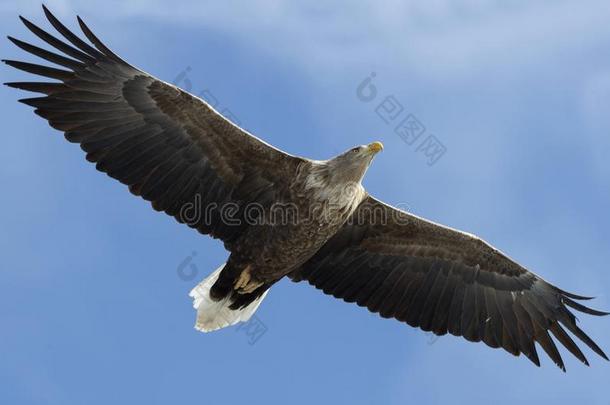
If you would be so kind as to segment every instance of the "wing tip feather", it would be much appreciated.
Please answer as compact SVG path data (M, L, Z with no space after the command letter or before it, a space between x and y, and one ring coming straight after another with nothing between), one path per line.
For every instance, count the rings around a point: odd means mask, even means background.
M35 27L38 28L35 24L30 21L25 17L21 15L19 15L19 18L24 25L29 29L31 29L31 27Z
M555 286L552 286L555 290L561 294L573 299L580 300L591 300L597 297L592 296L585 296L579 295L566 291Z
M581 304L569 298L565 297L561 300L564 304L580 312L596 316L605 316L610 315L610 313L608 312L596 310Z
M57 19L47 7L44 3L41 5L44 13L47 18L47 19L52 20L57 20Z

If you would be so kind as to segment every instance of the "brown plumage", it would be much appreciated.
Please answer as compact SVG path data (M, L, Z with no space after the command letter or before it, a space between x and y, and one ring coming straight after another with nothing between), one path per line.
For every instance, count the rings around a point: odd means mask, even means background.
M383 204L366 194L360 183L375 154L382 148L379 143L357 147L327 161L315 161L287 154L267 144L226 120L205 102L128 64L104 46L79 17L79 24L90 45L71 32L44 8L51 25L70 43L58 39L21 17L27 28L56 50L51 52L10 37L19 48L59 66L52 67L16 61L3 61L15 68L54 80L50 82L13 82L6 85L44 95L21 100L73 142L79 144L99 170L127 185L131 192L151 202L154 209L163 211L202 233L221 239L231 253L228 262L192 291L198 311L198 329L208 331L249 319L271 285L287 275L294 281L305 280L326 293L438 335L449 333L525 356L539 366L536 341L559 367L566 369L552 337L586 365L588 361L565 329L607 360L602 350L579 328L569 308L593 315L606 315L576 302L590 298L571 294L553 286L475 236L438 225Z
M563 328L563 326L606 360L606 355L576 324L576 319L567 307L593 315L608 314L582 306L573 300L590 299L560 290L521 266L477 237L436 224L398 210L369 196L360 206L348 223L336 234L303 266L290 277L295 281L306 280L314 286L335 297L364 306L386 318L393 318L438 335L449 333L477 342L482 341L494 348L501 347L515 355L522 353L538 366L540 364L534 343L538 343L558 366L565 370L563 361L550 337L549 332L582 362L588 365L588 361Z

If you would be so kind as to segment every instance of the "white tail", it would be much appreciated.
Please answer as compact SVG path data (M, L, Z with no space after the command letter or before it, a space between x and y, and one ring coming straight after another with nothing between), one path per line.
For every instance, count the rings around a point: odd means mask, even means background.
M229 297L223 299L219 301L212 300L209 293L211 288L218 278L220 273L226 264L223 264L193 289L189 295L194 300L193 305L197 312L197 317L195 327L198 331L209 332L233 325L239 322L247 322L259 306L266 295L268 290L263 293L260 297L244 308L237 310L233 310L229 308L232 302Z

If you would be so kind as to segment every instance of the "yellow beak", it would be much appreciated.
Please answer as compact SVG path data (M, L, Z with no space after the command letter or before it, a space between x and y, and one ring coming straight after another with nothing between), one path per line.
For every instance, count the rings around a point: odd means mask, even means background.
M368 145L368 148L371 152L376 153L377 153L383 150L383 144L380 142L376 141Z

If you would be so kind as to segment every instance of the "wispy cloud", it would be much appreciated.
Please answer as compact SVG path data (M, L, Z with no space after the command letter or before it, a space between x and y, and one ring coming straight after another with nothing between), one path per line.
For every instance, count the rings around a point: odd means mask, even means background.
M337 68L350 61L358 62L363 54L371 56L392 53L395 58L408 62L409 66L420 75L457 75L506 63L526 65L550 56L559 50L580 46L585 42L610 36L610 8L604 0L592 0L578 3L571 1L525 0L452 0L414 1L385 0L372 3L341 0L329 3L298 2L286 0L262 0L254 2L226 1L222 2L187 0L176 2L153 0L112 1L104 4L71 0L49 0L47 4L59 14L67 17L74 12L97 18L116 18L123 20L138 17L160 19L166 24L186 24L211 28L236 36L248 36L252 44L266 47L283 55L295 58L302 66L322 64L328 69ZM39 1L3 4L1 11L16 11L29 14L39 7Z

